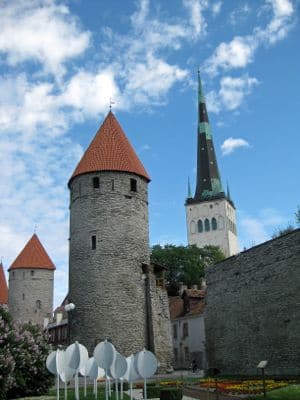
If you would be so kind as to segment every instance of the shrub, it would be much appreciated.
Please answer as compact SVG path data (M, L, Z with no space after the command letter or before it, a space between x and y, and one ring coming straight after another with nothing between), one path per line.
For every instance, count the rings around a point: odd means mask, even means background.
M147 383L147 398L151 399L152 398L160 398L160 394L161 388L160 386L150 386L149 388Z
M38 325L26 324L21 325L13 322L9 314L5 308L0 305L0 396L0 400L2 400L29 395L38 395L46 392L53 382L53 379L46 369L45 362L50 350L47 336Z
M160 390L160 400L181 400L182 398L182 389L174 388L165 388Z

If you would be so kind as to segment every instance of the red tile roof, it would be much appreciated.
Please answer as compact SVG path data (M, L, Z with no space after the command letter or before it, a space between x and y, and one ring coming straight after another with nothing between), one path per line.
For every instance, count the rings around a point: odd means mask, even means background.
M40 269L46 269L55 270L55 267L43 246L35 233L25 246L21 252L15 260L10 266L9 270L21 268Z
M181 296L169 297L169 304L170 316L171 320L177 319L177 318L193 316L199 315L203 313L205 306L205 290L186 289Z
M113 113L110 111L99 129L91 143L78 164L70 179L69 183L76 176L90 172L103 171L118 171L134 173L150 181L150 178L130 143Z
M7 304L8 302L8 289L5 276L3 266L1 261L0 266L0 304Z

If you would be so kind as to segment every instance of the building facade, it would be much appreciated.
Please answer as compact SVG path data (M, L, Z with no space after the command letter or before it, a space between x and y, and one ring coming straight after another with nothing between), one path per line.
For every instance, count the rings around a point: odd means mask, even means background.
M119 351L126 355L139 351L146 347L157 353L159 346L158 334L165 339L165 346L162 353L157 355L162 365L168 366L172 360L171 340L168 336L170 328L163 331L159 328L170 325L168 305L161 292L161 288L156 287L156 276L150 265L150 258L148 220L148 189L149 177L113 113L110 111L76 168L69 182L70 196L70 241L69 264L69 301L75 304L75 310L70 313L69 317L71 341L80 340L91 353L97 343L107 338L111 340ZM158 304L165 311L158 322L157 311Z
M174 368L179 369L190 369L193 362L195 362L198 369L202 370L206 369L205 341L204 312L205 290L191 289L184 289L181 295L172 297L169 298L172 332L174 359Z
M236 212L234 204L230 196L229 191L225 194L222 184L215 153L211 128L209 122L204 95L200 78L200 74L198 74L198 133L197 156L197 177L195 195L191 195L190 184L188 191L188 197L185 204L186 210L186 217L188 244L203 247L207 245L212 245L219 246L227 258L228 257L239 252L238 246L236 222Z
M8 301L9 311L14 320L22 322L32 322L42 325L46 325L48 321L52 316L53 306L53 292L54 276L55 266L35 233L9 268L9 292Z

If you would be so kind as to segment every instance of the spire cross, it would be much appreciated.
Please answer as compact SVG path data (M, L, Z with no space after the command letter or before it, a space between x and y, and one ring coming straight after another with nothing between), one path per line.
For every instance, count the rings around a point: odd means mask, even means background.
M112 106L112 105L116 104L115 103L110 97L109 104L109 108L111 112Z

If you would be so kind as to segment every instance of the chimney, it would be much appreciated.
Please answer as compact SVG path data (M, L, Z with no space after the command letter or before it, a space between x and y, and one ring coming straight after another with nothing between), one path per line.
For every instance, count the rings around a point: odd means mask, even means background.
M183 296L182 295L184 291L185 290L187 289L187 285L184 285L183 282L179 282L179 296Z

